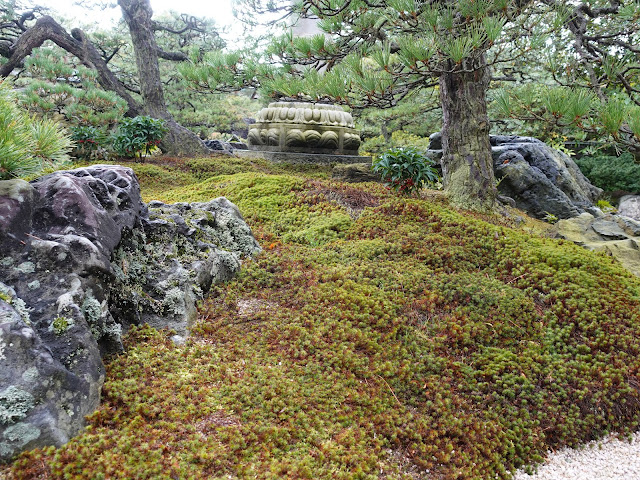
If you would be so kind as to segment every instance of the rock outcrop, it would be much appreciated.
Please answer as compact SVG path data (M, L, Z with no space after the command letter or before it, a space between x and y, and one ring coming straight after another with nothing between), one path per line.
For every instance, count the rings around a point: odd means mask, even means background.
M517 207L538 218L544 218L548 213L562 219L574 217L592 209L594 203L603 191L592 185L581 172L573 160L567 155L550 147L541 141L530 137L508 136L497 136L491 135L490 140L495 174L498 181L498 189L501 195L513 199ZM442 157L441 134L436 132L430 138L429 156L438 160Z
M195 303L214 282L227 280L239 269L241 258L258 252L260 248L236 207L223 197L207 203L166 205L154 201L148 208L141 200L137 178L130 168L98 165L49 175L30 183L20 180L0 181L0 461L6 461L22 450L47 445L61 445L83 428L83 418L98 406L104 375L102 356L122 350L121 331L133 324L147 322L156 327L174 328L181 340L195 316Z
M603 252L615 258L628 270L635 275L640 276L640 223L627 217L609 214L596 216L589 213L583 213L576 217L558 221L552 230L556 237L566 239L591 250Z
M618 214L632 219L640 222L640 195L626 195L621 197L619 202L618 209Z

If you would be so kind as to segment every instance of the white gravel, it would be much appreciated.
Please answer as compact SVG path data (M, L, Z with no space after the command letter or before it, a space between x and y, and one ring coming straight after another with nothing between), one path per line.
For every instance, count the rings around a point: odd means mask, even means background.
M621 441L612 436L596 441L591 442L578 449L564 449L549 454L545 462L539 466L536 474L529 475L520 470L514 475L514 480L640 480L640 431L632 435L631 442L625 440Z

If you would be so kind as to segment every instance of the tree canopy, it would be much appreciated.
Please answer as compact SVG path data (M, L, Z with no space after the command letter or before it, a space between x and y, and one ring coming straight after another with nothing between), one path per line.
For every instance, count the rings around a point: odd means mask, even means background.
M339 102L357 109L367 107L393 107L417 90L437 88L442 106L445 187L456 204L482 209L493 209L496 196L488 141L489 121L487 114L488 89L492 83L502 89L489 95L495 100L493 111L504 118L523 121L545 121L589 135L605 137L635 149L639 140L637 100L638 78L638 36L640 9L638 2L594 0L582 3L559 0L478 0L424 2L415 0L306 0L291 2L240 0L239 11L263 14L269 12L281 18L315 18L322 33L300 38L289 32L272 42L262 63L243 54L206 56L196 65L181 67L185 78L201 88L232 88L249 81L273 97Z
M0 25L0 55L6 59L0 66L0 76L6 77L26 66L34 66L34 58L40 58L40 65L51 66L55 64L59 74L65 68L52 58L41 50L33 56L33 51L49 40L78 60L66 68L72 72L65 85L61 84L57 75L47 88L55 95L73 96L73 86L81 86L77 77L93 77L103 90L113 92L126 103L126 115L133 116L143 113L166 120L169 126L169 133L162 145L165 152L175 154L203 153L207 150L197 136L177 123L168 109L164 94L165 85L179 81L176 75L162 74L158 59L176 62L186 61L189 48L220 48L223 44L217 32L209 22L190 16L183 15L166 18L164 23L152 19L153 12L148 0L118 1L127 29L109 33L99 32L88 33L79 28L74 28L69 31L42 7L25 10L14 1L4 1L0 3L0 10L5 21ZM50 77L55 72L51 69L47 71Z
M77 27L68 31L42 7L22 8L13 1L0 2L0 55L6 59L0 66L0 77L25 67L33 73L47 63L47 53L33 50L49 39L74 56L72 71L83 72L84 83L118 95L109 99L116 112L124 104L127 116L145 113L168 120L171 132L164 149L171 153L203 151L199 141L175 122L173 114L195 125L206 123L192 99L214 92L230 92L249 87L268 97L339 102L358 112L368 107L408 110L403 101L415 108L419 98L437 98L442 115L444 184L454 204L491 211L497 203L488 135L493 119L512 128L557 138L606 141L638 151L640 143L640 49L640 3L628 0L592 0L580 2L565 0L441 0L430 2L415 0L301 0L297 1L237 0L236 9L240 18L253 23L268 17L292 26L298 18L315 18L321 34L299 37L287 30L263 51L252 45L229 52L210 23L184 14L154 19L150 0L119 0L124 22L115 32L85 32ZM68 95L76 81L57 74L39 108L51 107L51 95ZM378 120L383 137L390 138L385 119ZM424 107L425 111L434 111L434 101ZM176 69L163 62L178 62ZM192 89L181 88L184 79ZM420 97L415 94L421 91L432 92Z

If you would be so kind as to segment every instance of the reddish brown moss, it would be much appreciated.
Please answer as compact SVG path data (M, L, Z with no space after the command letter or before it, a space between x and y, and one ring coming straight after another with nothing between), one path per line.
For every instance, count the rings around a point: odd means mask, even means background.
M247 266L237 280L214 289L186 346L178 348L169 343L168 333L142 328L128 334L128 352L109 363L102 407L89 419L91 428L61 449L27 453L10 469L14 478L114 478L411 479L430 471L449 479L508 478L508 470L538 459L548 448L588 441L607 432L636 430L640 420L640 282L604 256L595 255L570 244L524 234L496 220L494 225L450 209L439 195L402 201L374 185L348 186L321 180L250 173L211 179L188 189L162 193L166 198L196 200L222 193L238 204L256 230L266 252ZM362 210L332 236L324 235L315 242L294 234L324 221L353 207Z

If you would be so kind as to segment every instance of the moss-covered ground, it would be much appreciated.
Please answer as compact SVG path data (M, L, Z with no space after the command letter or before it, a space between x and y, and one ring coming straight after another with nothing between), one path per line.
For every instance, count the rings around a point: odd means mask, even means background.
M240 276L229 284L216 286L202 305L199 322L186 346L173 346L168 332L141 327L127 334L127 352L109 361L101 408L90 417L88 430L61 448L26 453L6 471L9 478L120 479L505 479L514 468L539 460L548 449L585 442L609 432L629 433L640 424L640 282L607 257L517 227L505 218L480 217L451 208L438 192L423 192L421 198L398 198L377 184L345 185L328 180L327 169L291 169L235 159L218 159L135 166L146 200L201 201L224 195L239 206L265 251L245 266Z

